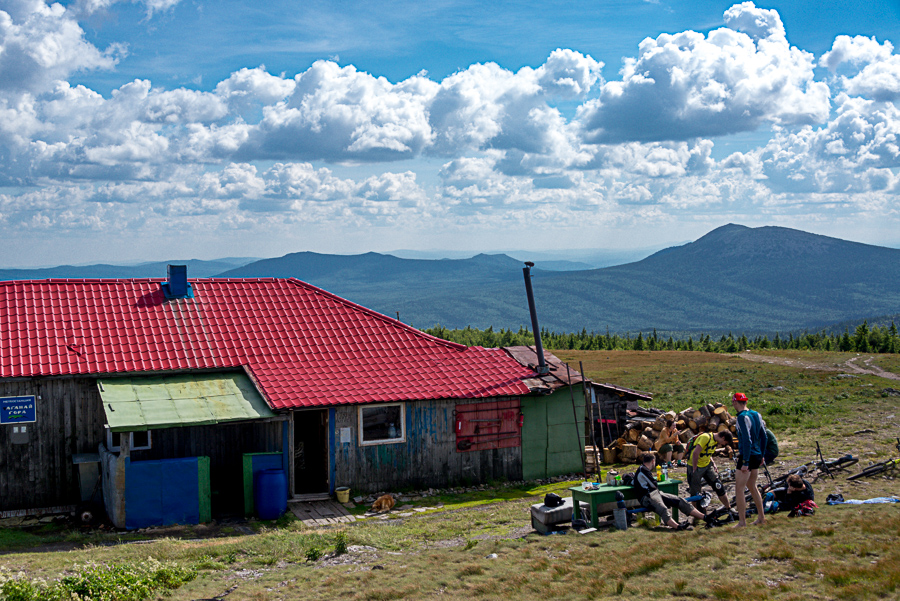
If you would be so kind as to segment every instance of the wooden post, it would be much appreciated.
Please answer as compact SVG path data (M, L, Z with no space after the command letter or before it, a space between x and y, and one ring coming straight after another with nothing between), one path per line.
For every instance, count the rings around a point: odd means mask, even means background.
M593 404L594 398L593 391L591 391L590 398L590 410L588 420L590 425L591 445L593 449L594 457L595 461L594 465L596 474L600 474L600 456L595 441L595 435L593 417ZM588 388L583 366L583 362L579 360L579 368L582 379L583 389L586 393ZM601 422L600 432L601 440L601 448L605 448L605 440L603 434L602 421ZM602 415L598 402L598 417L602 420Z
M577 418L577 412L575 402L574 394L572 387L570 369L568 363L566 363L567 371L567 380L570 390L570 394L573 410L573 416L578 436L579 445L578 446L584 474L585 478L588 477L584 447L584 436L580 429L583 428L583 422L579 428L579 421Z

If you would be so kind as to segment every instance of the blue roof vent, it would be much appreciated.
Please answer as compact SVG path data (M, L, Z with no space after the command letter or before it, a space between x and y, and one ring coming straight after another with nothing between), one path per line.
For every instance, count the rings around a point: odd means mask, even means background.
M187 280L187 265L173 265L169 264L167 268L168 281L161 284L162 289L165 295L166 299L187 298L193 298L194 296L191 284Z

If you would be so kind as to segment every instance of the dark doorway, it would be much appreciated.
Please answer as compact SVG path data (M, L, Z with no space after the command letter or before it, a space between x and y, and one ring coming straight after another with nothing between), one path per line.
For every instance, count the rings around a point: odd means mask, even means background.
M294 411L294 490L297 495L328 492L328 411L324 410Z

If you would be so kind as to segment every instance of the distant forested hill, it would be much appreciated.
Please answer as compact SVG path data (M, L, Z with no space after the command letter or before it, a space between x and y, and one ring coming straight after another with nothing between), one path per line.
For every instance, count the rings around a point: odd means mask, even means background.
M189 277L209 277L252 261L258 260L253 258L227 258L212 261L192 260L173 260L165 262L149 262L136 265L117 265L101 264L81 266L66 265L46 268L16 269L0 269L0 281L9 280L31 280L61 278L66 279L123 278L165 278L167 274L167 263L187 265Z
M687 332L704 331L768 332L818 328L842 321L860 321L871 316L893 314L900 308L900 250L856 243L780 227L751 228L727 224L691 243L660 251L642 261L603 269L561 272L533 270L533 283L541 327L558 332L597 331L632 332L653 330ZM228 277L293 276L386 314L422 328L433 326L517 329L530 323L520 262L503 255L481 255L465 260L414 260L376 254L341 256L299 253L257 262L221 274Z

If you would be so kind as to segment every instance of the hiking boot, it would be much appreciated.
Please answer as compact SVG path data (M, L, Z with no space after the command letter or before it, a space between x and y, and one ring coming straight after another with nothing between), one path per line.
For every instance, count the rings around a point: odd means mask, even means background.
M674 530L679 531L693 531L694 527L691 525L687 523L679 523L676 529Z

